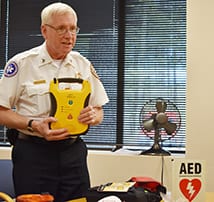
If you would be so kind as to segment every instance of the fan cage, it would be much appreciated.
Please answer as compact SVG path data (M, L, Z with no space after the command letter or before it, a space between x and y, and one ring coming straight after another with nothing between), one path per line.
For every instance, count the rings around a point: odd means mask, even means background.
M151 99L147 102L144 105L141 110L140 115L139 122L140 120L140 126L142 134L143 134L150 138L150 139L154 139L155 133L155 129L148 130L143 126L143 122L151 119L157 115L158 113L156 108L156 104L158 101L165 102L167 106L165 112L164 112L168 118L168 121L172 123L175 123L177 127L175 131L171 134L167 134L167 133L164 128L159 128L159 136L160 142L162 142L166 140L169 140L174 137L177 133L181 126L181 115L178 109L174 103L167 99L167 100L162 98L159 98L155 99Z

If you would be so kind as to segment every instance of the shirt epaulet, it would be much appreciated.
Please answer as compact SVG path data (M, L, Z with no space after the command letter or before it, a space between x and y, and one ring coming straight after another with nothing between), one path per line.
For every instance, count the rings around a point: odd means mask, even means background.
M90 70L92 75L99 80L100 80L100 79L97 73L96 72L96 71L92 64L90 66Z

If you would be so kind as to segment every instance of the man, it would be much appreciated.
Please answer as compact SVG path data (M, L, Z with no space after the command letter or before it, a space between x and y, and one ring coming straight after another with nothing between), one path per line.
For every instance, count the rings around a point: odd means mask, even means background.
M80 78L84 80L88 80L91 86L91 93L88 106L81 110L77 120L83 124L96 125L101 123L103 118L103 113L102 106L108 102L108 98L103 86L98 77L91 63L77 52L72 51L76 41L77 34L79 30L77 26L77 16L75 12L69 5L62 3L53 3L42 10L41 17L41 32L45 40L43 44L30 50L18 54L9 60L5 67L4 74L0 81L0 124L16 129L18 135L12 151L13 171L14 186L16 195L48 192L53 195L57 202L83 197L90 185L87 164L87 149L85 144L81 138L72 136L66 128L50 129L50 124L57 121L56 118L49 116L51 108L49 90L50 81L54 78L61 78L65 77Z

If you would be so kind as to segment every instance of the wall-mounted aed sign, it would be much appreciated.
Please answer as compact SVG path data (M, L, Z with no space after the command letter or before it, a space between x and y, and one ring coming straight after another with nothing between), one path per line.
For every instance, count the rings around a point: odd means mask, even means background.
M191 160L185 159L173 159L172 186L172 194L173 202L179 201L180 202L201 202L205 201L205 165L204 161Z

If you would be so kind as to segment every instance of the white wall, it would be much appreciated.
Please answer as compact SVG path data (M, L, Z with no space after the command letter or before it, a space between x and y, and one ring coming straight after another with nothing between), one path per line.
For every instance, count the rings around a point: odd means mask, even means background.
M212 192L214 191L214 156L213 158L214 150L214 103L214 32L214 0L188 0L187 20L187 93L187 130L186 132L187 142L186 146L187 152L186 158L197 159L204 159L206 162L207 177L206 181L207 183L206 187L207 191Z
M103 184L110 182L123 182L128 180L134 176L142 176L151 177L156 180L163 183L169 190L172 186L172 157L168 156L164 157L156 156L147 156L141 155L119 154L111 152L103 152L89 151L88 163L92 186Z

